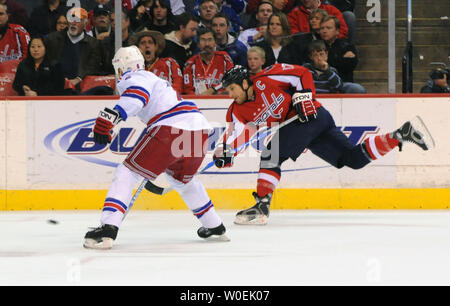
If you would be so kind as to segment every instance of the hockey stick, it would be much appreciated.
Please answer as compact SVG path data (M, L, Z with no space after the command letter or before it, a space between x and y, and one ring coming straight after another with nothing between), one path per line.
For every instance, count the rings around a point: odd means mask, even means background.
M140 194L144 188L149 179L145 178L141 183L137 190L136 191L132 198L124 215L123 216L122 220L125 219L126 216L131 209L135 202L137 198Z
M299 118L298 115L296 115L278 125L271 128L268 128L262 131L258 131L250 140L238 147L234 149L232 153L236 153L255 142L265 138L266 137L273 134L281 128ZM154 184L150 181L147 181L145 185L145 189L155 194L159 195L163 195L167 193L173 189L172 187L160 187ZM211 161L201 170L195 174L201 174L214 165L214 161Z

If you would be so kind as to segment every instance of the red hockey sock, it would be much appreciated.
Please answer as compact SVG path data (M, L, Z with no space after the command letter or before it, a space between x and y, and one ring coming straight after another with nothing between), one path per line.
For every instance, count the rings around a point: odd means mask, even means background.
M270 170L264 169L260 169L257 182L257 193L259 197L263 197L269 194L273 193L273 192L276 188L280 180L280 176L277 172Z
M368 152L372 160L375 160L383 156L398 146L399 142L396 138L392 138L390 134L384 134L386 135L381 135L369 137L364 141Z

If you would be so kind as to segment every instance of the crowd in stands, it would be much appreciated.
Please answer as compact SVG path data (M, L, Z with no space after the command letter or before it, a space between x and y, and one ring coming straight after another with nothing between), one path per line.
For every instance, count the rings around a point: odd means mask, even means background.
M253 75L275 63L303 65L311 71L319 93L366 93L365 87L353 82L353 72L358 62L358 53L353 42L355 28L354 1L292 0L124 0L122 9L122 46L136 45L141 51L145 59L146 69L169 81L180 94L212 95L225 93L220 85L223 74L235 65L246 66ZM12 87L18 95L39 95L114 94L113 85L106 86L114 77L114 70L111 62L115 51L115 25L114 0L83 0L80 7L69 7L66 0L45 0L28 15L19 0L0 0L0 84L6 83L2 73L9 77ZM97 86L86 84L96 79L100 80ZM3 92L0 86L0 95L6 95L8 91Z

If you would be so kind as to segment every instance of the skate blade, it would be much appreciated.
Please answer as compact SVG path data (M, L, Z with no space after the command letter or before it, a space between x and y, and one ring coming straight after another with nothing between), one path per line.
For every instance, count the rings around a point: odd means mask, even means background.
M221 234L223 235L213 235L207 238L203 238L204 240L214 242L229 242L230 240L230 238L225 234Z
M96 240L87 238L89 239L85 239L83 246L86 248L91 249L97 249L102 250L111 249L113 245L114 240L110 238L103 238L101 242L97 242Z
M435 146L435 142L428 129L420 116L417 116L411 120L411 123L414 129L422 133L423 135L423 140L427 148L427 150L433 149Z
M234 223L240 225L266 225L268 221L268 217L264 215L260 216L258 216L250 220L249 221L248 217L242 216L236 216Z

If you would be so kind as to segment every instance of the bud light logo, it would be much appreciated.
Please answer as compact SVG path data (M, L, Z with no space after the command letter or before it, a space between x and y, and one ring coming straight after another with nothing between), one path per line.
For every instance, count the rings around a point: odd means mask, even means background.
M67 158L74 158L99 165L111 167L116 167L121 163L125 156L129 154L145 134L146 128L138 129L125 126L122 122L122 127L115 127L111 143L102 145L94 142L93 128L96 118L78 122L57 129L49 133L44 140L44 144L49 151ZM340 129L348 136L353 145L359 143L366 138L368 134L375 134L380 129L376 126L347 126ZM209 133L208 146L208 152L212 152L216 146L226 127L216 127ZM250 144L256 151L261 152L271 137L268 133L262 132L253 137L258 141L252 141Z

